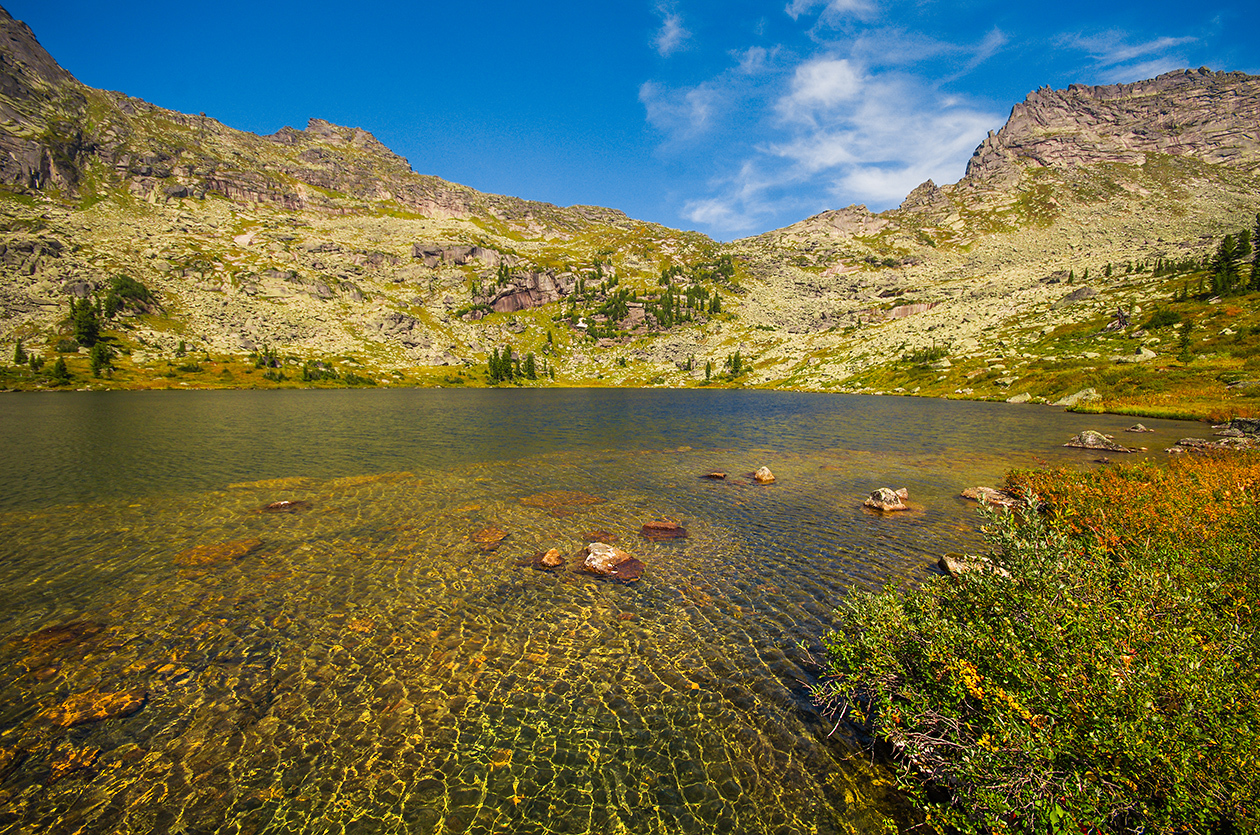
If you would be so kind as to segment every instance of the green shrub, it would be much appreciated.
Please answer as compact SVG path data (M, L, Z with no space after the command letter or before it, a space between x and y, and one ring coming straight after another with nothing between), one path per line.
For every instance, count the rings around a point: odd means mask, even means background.
M56 343L55 350L58 353L76 353L80 346L76 340L72 339L61 339Z
M1144 326L1148 330L1174 325L1182 321L1182 316L1178 312L1166 309L1159 309L1153 313Z
M1226 459L1205 458L1161 468L1147 464L1090 473L1013 474L1010 484L1037 491L1046 501L1041 510L990 514L987 526L993 568L930 581L916 590L854 594L838 612L838 628L824 637L828 676L814 691L819 703L891 744L903 782L940 832L951 826L967 832L1253 832L1260 823L1260 703L1260 621L1253 609L1260 592L1254 561L1260 534L1260 454Z

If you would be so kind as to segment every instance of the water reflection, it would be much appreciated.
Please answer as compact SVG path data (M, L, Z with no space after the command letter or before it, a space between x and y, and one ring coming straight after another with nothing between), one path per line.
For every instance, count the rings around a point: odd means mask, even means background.
M851 587L926 578L938 552L978 546L973 513L956 493L1037 455L1084 461L1089 455L1053 446L1082 427L1116 430L1118 421L991 405L733 392L381 392L168 393L5 398L0 404L6 429L32 441L3 448L4 511L0 513L0 655L0 823L17 831L394 832L871 832L899 813L885 773L813 712L805 691L813 673L809 655L837 603ZM574 570L589 532L606 531L648 566L636 584L608 582ZM880 518L857 507L866 492L883 485L909 487L918 511ZM681 521L690 538L650 543L637 533L644 521ZM559 508L528 499L548 490L602 498ZM554 547L569 561L556 573L533 569L531 557ZM779 478L767 488L742 477L763 464ZM261 512L277 500L310 503L295 512ZM732 474L724 483L698 478L716 468ZM507 533L500 542L477 535L491 526Z

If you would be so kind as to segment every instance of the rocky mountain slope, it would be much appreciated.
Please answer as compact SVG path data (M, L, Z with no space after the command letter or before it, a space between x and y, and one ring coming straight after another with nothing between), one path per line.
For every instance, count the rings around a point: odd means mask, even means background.
M405 383L484 383L488 359L510 345L516 360L535 353L544 379L567 384L690 385L713 381L814 389L1056 399L1115 369L1114 357L1165 353L1170 337L1137 328L1143 309L1162 303L1224 234L1247 228L1260 205L1260 78L1203 70L1172 73L1138 84L1036 91L1014 108L1006 127L984 139L959 183L918 186L897 209L875 215L856 205L728 245L596 207L563 207L487 194L416 172L366 131L316 120L263 137L80 84L44 51L28 28L0 12L0 339L52 359L60 349L79 385L271 385L313 364L333 377ZM159 304L122 310L102 324L115 357L96 380L71 341L70 300L104 296L120 274L152 289ZM21 388L53 384L44 371L5 378ZM265 382L251 372L263 354L282 367ZM1236 333L1255 312L1248 302L1230 320ZM1108 329L1119 306L1134 325ZM1151 266L1180 263L1176 276Z

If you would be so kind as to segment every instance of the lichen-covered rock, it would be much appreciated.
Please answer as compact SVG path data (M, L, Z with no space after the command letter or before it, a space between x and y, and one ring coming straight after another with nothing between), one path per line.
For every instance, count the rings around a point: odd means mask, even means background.
M885 487L873 491L863 503L864 507L886 512L903 511L909 509L905 502L908 497L908 492L905 488L894 490Z
M638 580L646 566L632 555L614 546L601 543L590 543L586 549L586 556L581 568L588 572L625 581Z
M961 497L976 501L982 504L1006 508L1015 507L1023 502L1020 498L1005 491L983 486L979 486L964 489L961 493Z
M1085 430L1072 438L1063 445L1065 447L1128 453L1135 451L1115 442L1111 436L1092 430Z

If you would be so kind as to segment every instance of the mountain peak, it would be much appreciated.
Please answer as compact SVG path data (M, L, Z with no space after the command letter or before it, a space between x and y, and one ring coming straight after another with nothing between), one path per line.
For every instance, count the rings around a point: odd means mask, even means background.
M1030 93L1023 102L1015 104L1006 124L996 134L991 133L977 148L969 162L965 181L1003 182L1017 180L1022 167L1070 167L1106 163L1142 164L1149 153L1193 157L1209 163L1250 170L1260 165L1260 142L1254 127L1260 120L1260 77L1238 72L1215 72L1207 68L1169 72L1146 81L1100 86L1073 84L1063 91L1044 87Z
M39 43L30 27L24 22L16 20L0 6L0 92L7 96L24 98L27 91L33 88L43 89L76 81L72 75L58 64Z

